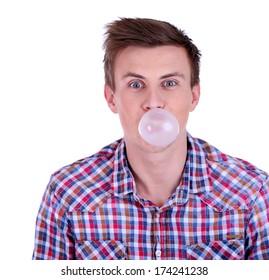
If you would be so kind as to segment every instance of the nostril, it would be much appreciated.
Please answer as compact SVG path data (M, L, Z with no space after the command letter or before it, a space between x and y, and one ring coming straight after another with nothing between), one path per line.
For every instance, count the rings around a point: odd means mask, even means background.
M157 106L147 106L146 105L145 110L148 111L155 108L162 109L165 107L160 105L159 105Z

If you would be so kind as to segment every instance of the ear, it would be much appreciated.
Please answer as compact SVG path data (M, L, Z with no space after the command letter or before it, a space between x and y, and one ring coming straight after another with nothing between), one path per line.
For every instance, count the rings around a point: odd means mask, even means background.
M106 84L105 83L104 91L104 95L108 105L110 109L113 113L118 113L115 101L115 94L111 88L111 87Z
M200 96L200 83L197 83L197 84L193 86L192 91L192 101L190 109L190 112L194 111L194 110L199 102Z

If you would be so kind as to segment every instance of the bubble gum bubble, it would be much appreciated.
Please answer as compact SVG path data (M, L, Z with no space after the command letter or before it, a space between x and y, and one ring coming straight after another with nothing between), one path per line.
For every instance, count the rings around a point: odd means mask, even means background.
M169 145L174 142L179 132L179 125L177 120L173 114L163 109L158 108L154 108L145 113L142 117L139 123L138 128L139 133L144 140L150 144L156 146L161 147L165 147Z

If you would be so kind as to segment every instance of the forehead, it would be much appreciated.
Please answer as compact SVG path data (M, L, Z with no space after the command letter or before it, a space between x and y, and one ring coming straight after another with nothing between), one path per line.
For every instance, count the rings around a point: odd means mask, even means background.
M176 46L160 46L151 48L143 47L130 46L118 52L115 62L115 78L125 74L127 72L137 72L137 73L145 76L154 74L162 76L170 72L179 72L190 78L190 65L186 50L184 48Z

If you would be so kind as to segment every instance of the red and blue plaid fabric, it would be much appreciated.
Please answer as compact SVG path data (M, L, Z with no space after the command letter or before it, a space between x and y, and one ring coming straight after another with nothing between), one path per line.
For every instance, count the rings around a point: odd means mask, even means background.
M268 175L247 162L224 154L202 140L193 138L188 134L188 154L181 182L165 205L159 208L150 201L144 199L137 194L134 180L127 161L124 140L118 140L92 156L78 161L61 169L53 174L44 195L37 218L35 244L33 259L107 259L155 259L166 260L177 259L181 260L190 259L269 259L269 182Z

